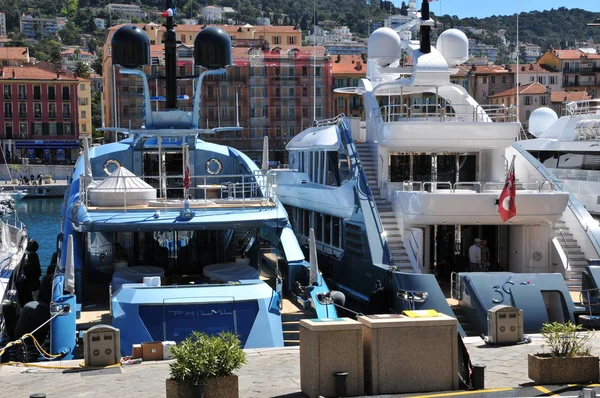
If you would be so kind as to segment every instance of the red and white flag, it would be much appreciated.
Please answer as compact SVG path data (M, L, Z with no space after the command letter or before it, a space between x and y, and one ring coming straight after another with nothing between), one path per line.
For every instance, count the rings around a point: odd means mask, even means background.
M514 165L515 157L513 157L508 173L504 187L500 195L498 202L499 208L499 212L503 222L507 221L516 215L516 193L515 176Z
M163 17L171 17L176 15L176 8L169 8L160 15Z

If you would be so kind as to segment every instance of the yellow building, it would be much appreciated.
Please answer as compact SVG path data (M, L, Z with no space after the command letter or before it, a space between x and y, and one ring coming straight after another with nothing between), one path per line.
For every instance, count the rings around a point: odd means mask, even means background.
M92 130L91 93L91 81L88 79L79 78L78 93L78 102L79 124L79 134L80 138L86 137L91 140Z

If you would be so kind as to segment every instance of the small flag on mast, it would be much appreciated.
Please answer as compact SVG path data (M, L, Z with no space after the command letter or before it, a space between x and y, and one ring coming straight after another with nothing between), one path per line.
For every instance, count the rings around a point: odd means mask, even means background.
M516 215L516 195L515 174L514 165L515 157L513 156L504 187L500 195L498 202L499 208L499 212L503 222L507 221Z
M176 15L176 8L169 8L160 15L163 17L171 17Z

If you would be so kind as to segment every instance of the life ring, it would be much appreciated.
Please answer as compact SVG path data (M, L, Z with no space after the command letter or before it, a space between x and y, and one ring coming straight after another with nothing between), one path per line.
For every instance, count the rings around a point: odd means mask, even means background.
M104 165L104 172L107 174L105 175L109 175L121 166L120 162L114 159L110 159L106 161ZM109 167L113 165L117 167L111 171L110 172Z
M221 173L223 168L223 164L222 163L219 159L215 158L212 158L206 161L205 167L206 171L211 175L217 175Z

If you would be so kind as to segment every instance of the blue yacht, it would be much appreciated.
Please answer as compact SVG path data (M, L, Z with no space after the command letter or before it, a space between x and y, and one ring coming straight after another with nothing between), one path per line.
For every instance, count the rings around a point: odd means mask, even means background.
M199 122L202 78L208 75L222 74L231 62L231 41L226 33L215 27L204 28L195 39L195 64L204 68L196 84L193 112L177 110L175 35L172 17L167 17L165 47L167 90L165 111L152 111L146 75L137 68L149 64L149 39L137 26L123 26L112 38L112 57L120 73L138 76L144 83L145 108L144 125L138 130L113 128L129 137L121 141L88 149L85 141L83 156L78 160L62 211L62 231L58 239L58 265L53 284L52 320L50 334L51 352L69 358L75 356L77 319L103 314L112 317L112 325L120 329L122 355L129 355L132 344L148 341L179 341L195 330L211 333L230 331L238 334L244 348L276 347L284 345L281 316L282 296L287 294L319 317L336 317L335 305L315 298L329 289L314 266L310 267L291 228L286 211L278 198L276 178L263 174L247 156L234 148L203 142L197 134L219 132L200 129Z

